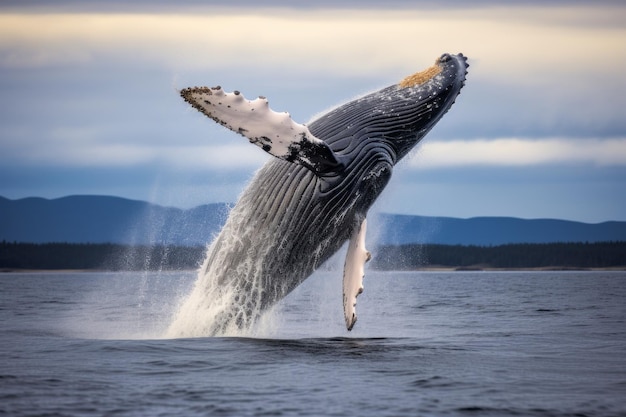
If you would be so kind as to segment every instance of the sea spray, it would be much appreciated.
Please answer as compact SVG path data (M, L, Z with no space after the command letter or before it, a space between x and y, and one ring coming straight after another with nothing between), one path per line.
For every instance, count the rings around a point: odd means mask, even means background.
M251 243L253 235L264 232L253 230L246 222L247 210L236 209L232 210L228 220L221 233L208 248L206 257L191 292L181 305L165 335L169 337L240 336L248 335L247 331L260 317L262 312L264 291L268 291L263 284L265 269L264 260L277 244L276 240L271 236L264 236L262 240L266 243L263 248L255 248L246 249ZM233 256L239 259L233 262Z
M58 272L57 276L75 280L73 284L76 291L74 299L66 305L72 313L58 317L53 326L59 333L72 338L87 339L130 340L161 339L182 297L188 295L195 280L195 274L191 271L95 271L79 273Z
M236 206L232 209L224 228L208 248L206 257L191 292L181 304L164 336L168 338L217 336L248 336L269 332L275 330L269 309L295 288L343 244L346 239L345 217L354 218L353 202L349 202L344 208L333 216L313 223L317 231L313 233L298 230L311 225L306 223L293 223L293 219L285 215L267 216L251 221L259 205L244 193ZM288 226L288 233L276 236L275 230L284 229ZM286 207L279 204L278 208L286 211L299 209L292 207ZM249 188L259 187L258 175ZM306 203L297 200L296 205Z

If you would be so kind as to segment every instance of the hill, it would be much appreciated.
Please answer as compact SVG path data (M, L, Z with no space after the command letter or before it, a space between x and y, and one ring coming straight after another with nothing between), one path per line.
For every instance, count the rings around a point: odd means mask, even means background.
M211 204L199 206L188 210L161 206L139 201L107 196L70 196L57 199L30 198L11 200L0 197L0 240L11 242L43 243L52 242L83 243L111 243L137 245L152 244L172 244L188 246L205 245L221 227L228 215L228 207L224 204Z
M379 222L385 226L380 232L379 241L386 245L400 245L416 243L424 244L473 245L485 246L522 243L586 242L626 241L626 222L611 221L595 224L553 219L524 219L504 217L478 217L469 219L381 214Z
M145 202L108 196L70 196L57 199L29 198L12 200L0 197L0 241L38 243L58 242L77 243L110 243L130 245L172 245L189 246L206 245L220 229L227 217L229 207L225 204L208 204L186 210L156 205ZM428 244L467 245L480 245L484 246L520 243L585 242L626 241L626 223L616 221L592 224L561 220L547 219L530 220L501 217L482 217L466 219L385 214L372 215L368 229L369 239L381 245Z

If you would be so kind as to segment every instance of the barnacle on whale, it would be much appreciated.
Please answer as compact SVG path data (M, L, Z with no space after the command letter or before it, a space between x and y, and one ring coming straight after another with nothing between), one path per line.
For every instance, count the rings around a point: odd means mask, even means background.
M402 88L413 87L418 86L427 82L437 75L441 73L442 70L438 63L422 71L413 74L406 77L397 84Z

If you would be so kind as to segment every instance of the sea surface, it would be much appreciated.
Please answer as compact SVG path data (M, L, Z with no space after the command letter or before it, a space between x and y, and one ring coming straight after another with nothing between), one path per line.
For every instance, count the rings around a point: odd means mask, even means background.
M344 329L341 301L341 272L318 272L269 313L255 329L240 337L218 338L166 339L162 337L177 307L195 281L195 272L47 273L0 273L0 416L494 416L626 416L626 272L367 272L364 292L357 301L358 321L352 333Z

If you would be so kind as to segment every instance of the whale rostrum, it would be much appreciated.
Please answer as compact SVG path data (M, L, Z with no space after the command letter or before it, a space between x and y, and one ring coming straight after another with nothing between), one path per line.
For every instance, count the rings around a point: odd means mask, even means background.
M192 106L218 123L241 135L273 156L256 174L231 211L224 227L211 244L194 288L178 312L168 331L169 336L177 337L236 334L242 329L249 329L266 310L293 290L345 243L349 241L344 267L343 299L346 328L351 331L356 321L356 298L363 290L364 265L372 257L365 247L366 216L369 209L389 181L394 167L430 130L453 104L465 82L468 64L464 55L442 54L432 67L407 77L398 83L350 101L331 110L306 125L293 121L288 113L274 112L264 96L250 101L237 91L228 94L220 87L195 87L183 89L179 94Z

